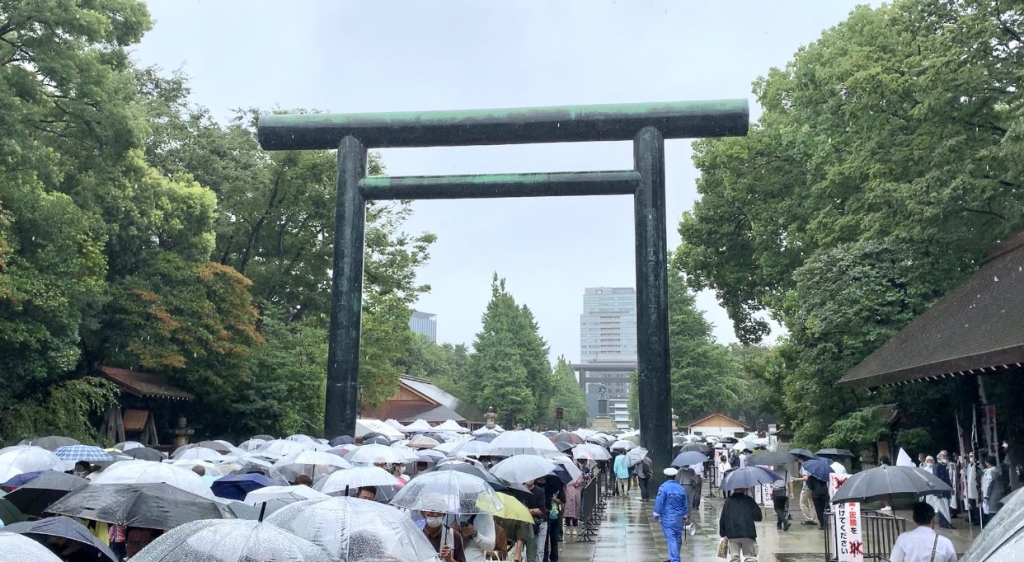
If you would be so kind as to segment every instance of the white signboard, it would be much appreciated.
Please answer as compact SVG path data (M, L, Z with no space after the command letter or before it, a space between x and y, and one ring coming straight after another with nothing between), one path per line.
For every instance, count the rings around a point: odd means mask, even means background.
M838 562L864 562L864 545L861 530L861 517L860 504L856 502L844 502L831 505L834 512L834 532L838 558Z
M836 474L834 473L829 475L828 489L830 501L839 489L851 476L847 474Z

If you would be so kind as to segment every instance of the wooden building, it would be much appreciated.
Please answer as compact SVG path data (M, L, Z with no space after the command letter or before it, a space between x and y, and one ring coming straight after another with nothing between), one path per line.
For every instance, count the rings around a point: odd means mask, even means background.
M485 419L482 411L446 392L425 379L402 375L400 379L400 386L394 395L378 407L361 411L360 417L384 420L393 419L405 425L421 419L435 425L451 419L468 429L475 429L484 425Z
M181 423L184 403L193 400L194 396L169 384L164 376L155 374L110 367L100 367L99 374L117 386L121 392L118 405L111 407L106 411L103 430L107 438L113 442L136 441L150 447L169 446L176 431L187 431Z

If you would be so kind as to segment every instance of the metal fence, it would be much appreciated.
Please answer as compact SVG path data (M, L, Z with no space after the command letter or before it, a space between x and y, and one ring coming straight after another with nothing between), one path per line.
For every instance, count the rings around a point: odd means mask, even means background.
M605 506L605 499L612 488L607 485L607 479L600 469L595 469L591 480L584 488L581 494L581 530L577 542L593 542L603 517Z
M888 561L898 535L906 530L907 520L902 518L876 511L862 510L861 515L861 536L863 543L863 560ZM835 532L834 513L830 511L826 514L825 553L825 561L834 562L838 560L839 545Z

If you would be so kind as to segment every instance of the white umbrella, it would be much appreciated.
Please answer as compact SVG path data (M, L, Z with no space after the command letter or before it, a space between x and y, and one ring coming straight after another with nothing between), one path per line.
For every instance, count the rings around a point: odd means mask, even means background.
M579 478L583 473L572 459L564 455L551 460L553 462L563 467L567 472L572 480Z
M343 458L328 452L304 451L285 457L273 464L272 470L280 474L290 481L294 480L300 475L306 475L312 478L328 474L340 469L351 468L351 464Z
M622 440L613 442L609 449L615 451L613 450L629 451L635 448L636 444L630 441Z
M295 434L286 438L286 440L299 442L304 443L316 443L317 441L311 437L307 435L303 434Z
M549 457L561 454L555 445L551 442L549 438L540 433L536 433L530 430L508 431L495 438L491 443L491 455L498 456L511 456L523 454Z
M362 446L349 454L346 458L351 464L371 465L376 463L403 464L407 462L406 457L398 451L390 447L376 444Z
M196 466L202 466L206 475L216 478L222 477L225 475L222 468L225 465L216 465L208 461L183 459L183 460L172 461L171 465L179 467L187 470L191 470Z
M642 447L638 447L627 452L627 458L630 466L634 466L640 463L648 454L648 450Z
M556 467L554 463L539 456L525 454L512 456L501 461L491 467L490 472L500 479L514 483L526 483L547 475L554 471Z
M256 450L261 447L267 443L267 441L262 439L257 439L253 438L243 442L237 447L243 451L252 451Z
M405 462L417 462L419 459L418 451L413 449L406 446L392 446L391 448L398 452L401 456L405 457ZM426 450L432 450L430 449L423 449Z
M283 440L279 439L265 443L255 451L261 455L276 458L281 458L308 450L307 445L296 441Z
M172 458L175 460L199 460L212 462L221 461L225 459L224 455L215 450L203 447L194 447L182 451Z
M498 435L499 433L496 428L494 429L489 429L485 426L471 432L471 434L475 436L490 435Z
M487 513L496 514L504 508L504 504L486 481L479 477L452 470L444 470L420 474L405 485L395 496L390 504L414 510L426 510L460 514Z
M333 473L316 485L316 489L327 495L343 494L350 490L354 490L366 486L388 486L397 487L403 483L383 469L373 466L357 467Z
M50 470L63 471L65 463L51 451L37 446L25 445L20 445L7 448L0 456L0 482L5 482L23 473Z
M602 461L603 460L611 460L611 455L607 449L595 444L586 443L584 444L577 445L572 449L573 457L578 459L582 458L590 460Z
M406 433L426 433L433 432L434 428L427 422L421 419L418 419L406 426Z
M379 420L373 419L357 419L356 424L356 429L354 437L362 437L371 433L379 433L387 437L391 440L403 439L404 434L400 431Z
M490 443L482 441L469 441L463 443L453 450L453 454L460 457L469 456L483 456L490 455L491 447Z
M145 448L144 444L134 441L125 441L127 442L122 442L115 445L115 448L123 452L138 448Z
M6 561L61 562L61 558L57 557L45 546L26 536L11 532L0 533L0 560Z
M132 562L182 562L200 560L208 562L261 561L286 562L300 561L309 562L327 562L332 559L326 551L310 542L274 525L247 520L223 519L219 520L199 520L184 524L165 533L137 554L131 558Z
M130 484L163 483L212 500L214 496L208 485L203 482L202 478L190 470L168 464L139 460L116 462L98 474L92 482L96 484Z
M432 449L449 455L453 455L455 451L461 447L464 443L462 442L453 441L449 442L442 443Z
M435 427L435 431L448 431L456 433L468 433L471 431L469 429L460 425L453 420L450 419Z
M283 501L289 503L313 499L323 499L328 496L307 486L303 485L294 485L290 486L269 486L248 492L243 502L250 505L256 505L276 500Z

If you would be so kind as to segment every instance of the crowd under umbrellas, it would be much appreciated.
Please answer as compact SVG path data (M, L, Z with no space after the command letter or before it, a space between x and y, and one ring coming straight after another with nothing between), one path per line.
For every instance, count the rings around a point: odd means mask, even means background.
M327 440L298 434L282 438L261 434L236 444L221 440L189 444L167 453L130 441L104 448L57 436L34 439L0 450L0 486L8 495L0 501L0 539L14 546L0 550L0 560L151 560L328 560L438 560L438 550L423 531L428 514L443 514L449 522L476 515L536 523L519 495L534 481L548 477L566 484L584 477L582 467L610 459L612 446L639 461L646 453L634 439L618 441L611 436L590 431L540 433L482 428L473 432L450 421L435 427L421 420L406 427L389 419L356 437L342 436ZM39 557L9 558L9 552L36 552Z

